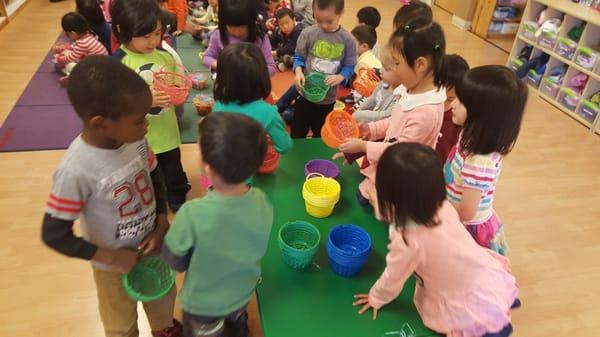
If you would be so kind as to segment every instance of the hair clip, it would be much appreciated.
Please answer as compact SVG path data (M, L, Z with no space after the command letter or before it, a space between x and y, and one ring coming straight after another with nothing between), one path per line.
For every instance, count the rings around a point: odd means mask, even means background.
M409 32L411 28L410 25L405 25L404 28L404 33L408 33Z
M436 43L434 47L434 50L439 51L441 50L441 46L440 45Z

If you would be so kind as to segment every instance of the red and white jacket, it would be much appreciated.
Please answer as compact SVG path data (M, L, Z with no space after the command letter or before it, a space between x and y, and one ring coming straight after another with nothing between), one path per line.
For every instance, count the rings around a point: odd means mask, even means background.
M109 55L106 49L94 34L86 34L73 43L65 50L61 53L56 55L56 60L58 64L65 65L69 63L77 63L82 59L87 56L94 55Z

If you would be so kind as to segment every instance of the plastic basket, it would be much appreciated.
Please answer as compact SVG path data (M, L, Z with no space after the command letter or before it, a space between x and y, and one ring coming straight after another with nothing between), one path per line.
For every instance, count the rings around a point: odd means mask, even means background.
M305 78L305 83L302 88L305 98L311 102L316 103L322 102L325 98L328 92L330 87L325 83L325 76L323 73L315 72L310 72Z
M184 103L189 93L192 83L188 77L175 72L161 70L153 74L153 84L154 88L165 93L171 97L170 103L174 105L180 105Z
M341 110L334 110L327 115L326 119L321 131L321 137L326 145L332 148L338 148L343 143L346 138L357 138L359 135L359 129L357 123L349 113Z
M325 177L336 179L340 175L340 170L338 166L332 161L319 159L314 159L316 160L311 160L305 164L304 171L305 177L312 173L316 173L320 174Z
M305 207L308 214L317 218L325 218L331 215L336 204L340 200L341 186L335 179L324 177L320 174L312 173L306 177L306 180L303 186L302 194L305 201Z
M212 108L214 104L214 100L211 96L207 95L196 95L194 99L193 98L193 103L197 111L198 115L202 116L206 116L212 112Z
M347 277L356 275L369 256L372 244L369 234L361 227L354 225L338 225L331 230L328 237L327 247L327 251L332 269L338 275Z
M262 165L258 168L258 173L263 174L268 174L272 173L277 169L280 157L280 155L275 149L272 143L272 139L267 135L268 147L267 152L265 156L265 159Z
M202 90L206 88L206 84L208 80L209 76L208 73L200 72L192 72L188 74L188 78L190 79L192 88L196 89L197 90Z
M353 84L354 89L358 91L363 97L371 96L373 92L379 83L380 79L373 68L360 68L358 72L357 76Z
M176 273L166 264L160 256L155 255L153 256L143 256L129 273L122 276L122 282L126 294L135 300L144 302L153 301L161 298L169 293L175 284Z
M317 228L308 222L301 221L287 222L280 228L278 238L278 244L283 256L284 263L294 269L303 269L310 266L318 249L320 241L320 233Z

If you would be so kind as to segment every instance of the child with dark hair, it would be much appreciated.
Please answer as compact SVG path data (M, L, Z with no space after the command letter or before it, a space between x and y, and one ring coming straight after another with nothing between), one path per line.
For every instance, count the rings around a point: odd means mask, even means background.
M445 56L446 76L446 84L445 86L447 99L444 105L444 118L440 133L440 137L437 144L436 149L442 163L445 163L448 156L453 146L457 143L461 127L453 123L452 118L452 109L451 104L456 98L456 88L462 80L463 76L469 71L469 66L465 59L456 54L455 54Z
M170 13L175 16L174 25L170 26L173 30L172 35L176 37L183 33L187 22L188 9L187 0L159 0L163 8Z
M63 30L67 36L73 43L69 46L57 45L53 47L54 57L54 61L58 67L66 76L61 79L61 83L65 83L66 79L77 63L86 57L93 55L107 55L107 50L92 32L86 19L81 14L74 12L69 12L62 17L61 24Z
M76 11L86 18L91 29L98 37L99 40L110 54L111 51L110 44L111 24L107 22L105 18L99 3L95 0L76 0Z
M356 61L356 44L351 34L342 27L339 22L344 9L344 0L314 0L313 7L316 25L304 29L298 40L293 67L295 75L295 83L300 95L294 103L294 116L291 128L291 134L293 138L305 138L311 129L313 137L319 137L326 116L333 108L336 99L338 86L343 82L351 79ZM329 87L325 98L317 102L310 101L301 89L305 83L305 71L307 75L313 72L318 72L325 75L325 84Z
M298 39L303 29L303 24L297 24L295 17L292 10L288 8L285 8L278 11L275 16L276 18L278 27L273 35L271 35L271 42L273 50L272 54L276 61L278 69L282 72L285 71L293 65L293 55L294 55Z
M480 245L505 255L507 248L503 227L492 207L495 189L501 170L502 160L513 148L518 136L528 95L527 86L509 69L503 66L489 65L471 69L456 86L457 99L452 103L452 121L463 128L458 142L449 155L444 170L448 200L455 206L463 224Z
M413 0L407 4L402 6L396 13L393 19L393 30L396 31L399 29L404 28L409 21L415 19L413 18L421 17L430 22L433 20L433 15L431 7L425 3L421 1L417 0Z
M373 191L377 218L389 224L389 244L385 270L371 288L368 294L356 294L353 306L361 306L360 315L373 308L373 319L377 318L378 311L386 304L392 302L401 292L409 276L415 275L417 280L414 298L414 303L423 322L429 329L446 336L508 337L512 331L510 309L521 305L517 297L519 292L515 278L510 272L507 259L491 251L478 246L464 229L454 208L445 198L444 181L441 165L435 152L430 147L415 143L401 143L389 147L381 156L377 170L376 191Z
M76 112L83 124L82 132L71 144L54 174L52 190L46 206L42 227L42 239L46 245L64 255L91 261L98 297L100 316L107 336L137 336L137 303L125 293L121 279L138 261L138 250L146 256L158 253L169 226L163 178L154 156L145 139L148 123L145 117L151 106L152 96L147 84L134 72L108 56L90 56L79 63L71 74L67 89L67 93ZM181 336L181 325L173 319L176 291L174 286L172 291L159 300L143 303L154 337ZM74 221L81 219L82 237L75 236L73 231Z
M357 20L359 26L363 25L367 25L377 29L380 24L381 20L381 16L378 10L374 7L370 6L367 6L360 9L357 13ZM371 48L373 53L378 59L380 56L380 48L377 42L377 37L373 46Z
M267 17L265 19L265 24L267 31L269 35L273 34L278 26L277 24L276 13L282 9L289 8L286 0L265 0L267 13Z
M377 41L377 34L374 27L367 25L361 25L354 28L351 32L356 41L358 58L354 70L356 75L361 68L374 69L381 69L382 65L380 60L373 52L373 48Z
M213 181L213 189L208 191L206 196L189 201L183 206L175 218L174 223L166 236L162 254L174 270L186 273L180 298L183 314L183 324L185 337L226 336L249 336L247 308L261 274L261 261L266 251L273 221L273 209L264 192L245 183L247 179L254 175L264 160L267 148L266 133L258 123L249 117L234 113L219 113L206 116L199 125L200 171Z
M256 0L220 0L218 12L219 20L219 29L212 34L210 38L209 45L203 57L203 62L210 70L217 70L217 59L222 50L230 44L234 44L242 42L248 42L256 44L262 52L267 65L269 74L272 76L276 73L276 67L273 59L270 41L263 27L258 21L258 5Z
M181 142L178 124L174 106L170 102L170 97L166 93L153 88L153 73L161 70L165 70L173 72L177 71L176 62L171 54L159 47L163 38L164 29L163 24L164 16L163 12L155 0L113 0L111 7L111 13L113 21L113 31L121 43L120 49L112 55L138 73L148 84L151 88L153 96L153 107L149 112L147 116L149 124L147 139L161 166L164 173L168 195L168 204L175 213L186 200L186 194L191 189L181 163L181 153L179 147Z

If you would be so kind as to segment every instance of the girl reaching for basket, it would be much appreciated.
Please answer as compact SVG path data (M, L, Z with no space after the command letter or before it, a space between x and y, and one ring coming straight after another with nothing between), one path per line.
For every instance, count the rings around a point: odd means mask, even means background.
M219 28L211 35L208 47L204 54L203 61L204 65L215 72L218 64L217 60L220 54L227 45L243 42L249 42L255 44L262 53L268 69L268 73L272 76L276 73L276 66L272 54L270 41L262 27L257 21L258 11L258 2L255 0L220 0L218 6Z
M377 169L375 200L376 215L381 220L389 224L389 242L386 268L367 294L356 294L353 306L361 306L360 315L372 307L375 320L381 307L395 299L400 293L407 279L414 274L417 280L414 298L414 303L425 325L432 330L449 337L507 337L513 331L510 322L510 308L519 306L518 291L515 278L510 272L507 259L492 251L478 246L465 230L454 207L447 201L441 164L435 151L427 146L415 143L400 143L387 148L381 157Z
M161 43L163 34L163 27L162 23L164 15L156 1L152 0L114 0L111 5L111 14L113 22L113 32L121 44L120 48L112 55L123 63L135 71L151 86L153 98L153 107L147 116L148 124L148 132L146 137L152 150L156 156L165 178L168 196L168 204L175 213L186 200L186 195L190 188L187 177L182 167L180 148L181 140L174 106L170 103L172 98L166 92L156 90L154 83L154 73L162 71L176 72L176 63L174 59L169 53L158 47Z
M379 121L359 125L360 137L347 139L338 149L342 152L334 155L334 159L341 157L343 153L349 154L366 153L366 157L370 165L360 171L366 177L359 187L358 198L361 205L366 205L370 202L369 195L374 186L378 161L385 149L394 143L403 142L415 142L424 144L434 148L442 125L446 95L443 87L445 83L444 66L445 37L440 25L424 17L419 17L410 21L403 27L395 32L390 39L389 46L395 65L393 70L399 78L402 85L395 89L394 94L399 97L390 117Z

